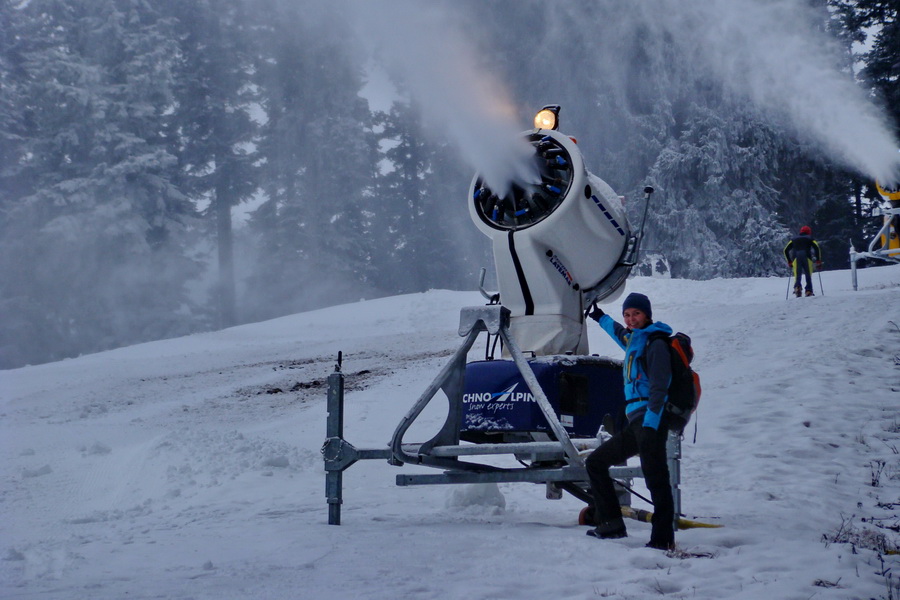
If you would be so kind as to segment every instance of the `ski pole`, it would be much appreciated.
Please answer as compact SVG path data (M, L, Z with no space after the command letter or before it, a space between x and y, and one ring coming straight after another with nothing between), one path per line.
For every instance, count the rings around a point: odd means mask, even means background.
M789 274L788 281L788 285L786 291L785 300L788 300L791 283L793 276L792 274Z
M824 290L822 284L821 271L818 271L818 275L820 286L820 291L822 296L824 296Z

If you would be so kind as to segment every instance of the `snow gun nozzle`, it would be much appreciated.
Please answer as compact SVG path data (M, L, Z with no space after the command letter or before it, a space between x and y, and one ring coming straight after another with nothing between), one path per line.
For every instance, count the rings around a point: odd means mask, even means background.
M883 182L876 181L876 188L880 195L885 199L893 202L900 201L900 181L897 182L891 185Z
M645 186L643 192L644 190L645 195L647 196L651 195L654 191L654 187L647 185L649 186Z

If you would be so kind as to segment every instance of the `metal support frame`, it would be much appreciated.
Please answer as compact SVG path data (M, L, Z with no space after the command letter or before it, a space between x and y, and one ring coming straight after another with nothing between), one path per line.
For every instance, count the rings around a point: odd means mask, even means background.
M342 472L358 461L366 459L385 459L396 467L406 463L443 469L444 473L396 475L397 486L440 484L517 482L547 483L548 491L558 483L563 488L576 484L587 485L588 479L582 454L595 449L601 441L596 438L572 440L561 423L528 362L509 331L510 311L499 304L482 307L468 307L461 310L459 333L465 340L446 365L399 423L387 448L377 449L357 449L343 438L343 405L344 383L340 354L334 372L328 378L326 441L322 448L326 474L326 496L329 509L329 524L340 525L340 512L342 501ZM467 354L481 332L500 336L557 440L510 443L461 445L459 432L462 415L462 398ZM449 402L449 411L444 424L433 438L423 443L404 443L403 438L410 426L440 390L444 391ZM667 456L675 506L676 528L681 509L680 480L681 436L671 431L667 444ZM459 460L463 456L482 456L487 455L513 455L520 459L540 460L540 465L510 468ZM617 466L609 469L613 478L630 480L644 476L640 467Z
M681 491L680 487L681 479L681 459L682 455L681 442L681 435L670 430L667 441L667 458L670 481L672 490L674 511L674 527L677 531L679 518L682 514L681 507Z
M346 458L343 436L343 418L344 376L341 372L341 360L339 355L338 363L335 368L335 372L328 376L327 416L326 427L326 441L321 451L324 457L326 474L326 496L329 512L329 524L340 525L342 497L342 480L343 470L355 462L356 458Z
M891 223L894 216L900 215L900 207L893 207L891 208L882 208L877 212L873 212L873 216L887 216L891 217L884 222L878 233L874 236L865 252L857 252L851 241L850 250L850 256L852 284L854 291L858 291L857 270L857 261L866 258L872 258L892 262L900 262L900 248L890 249L889 246ZM882 248L876 250L875 246L878 241L883 235L886 243Z

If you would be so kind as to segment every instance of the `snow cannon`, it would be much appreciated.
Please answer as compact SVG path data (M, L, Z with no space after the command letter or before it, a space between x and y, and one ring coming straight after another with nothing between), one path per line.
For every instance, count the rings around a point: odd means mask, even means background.
M876 188L884 201L883 206L872 208L872 217L883 216L882 227L870 242L866 251L857 252L851 241L850 254L851 274L853 289L858 290L857 271L857 261L868 258L882 260L895 263L900 262L900 238L898 234L900 230L900 182L893 185L883 185L876 180Z
M876 188L881 196L886 200L892 203L900 203L900 182L892 186L887 185L883 186L876 180Z
M564 491L587 503L593 502L583 456L599 446L603 436L625 428L622 361L588 354L584 309L589 303L619 295L637 258L644 218L637 234L631 230L620 199L606 183L588 171L574 139L557 132L559 106L549 104L535 118L535 129L522 134L533 149L534 170L528 181L511 181L500 194L479 174L474 177L468 195L470 215L480 230L492 239L500 293L490 293L481 289L489 304L461 309L458 332L462 343L400 421L386 447L357 449L343 437L343 378L340 353L335 370L329 377L327 436L323 449L330 524L340 525L343 471L361 459L385 459L394 466L410 465L438 469L440 473L416 472L396 475L396 485L544 483L548 499L560 499ZM676 514L680 514L680 435L671 431L667 453ZM447 409L444 421L427 424L433 435L420 442L407 441L407 434L432 403ZM644 476L640 467L623 465L610 468L610 475L625 482L619 503L630 506L630 480ZM470 361L470 352L479 337L486 338L484 359ZM647 187L644 215L653 189ZM494 358L499 340L503 358Z
M588 354L583 309L594 301L615 299L623 290L625 281L635 261L639 237L631 232L622 201L607 183L587 170L584 159L574 139L557 131L559 106L549 104L535 117L535 129L522 134L534 149L535 178L531 181L513 181L505 193L492 190L480 173L475 175L470 187L468 201L470 216L478 228L491 239L498 282L500 303L511 311L511 330L523 350L538 356L563 353Z

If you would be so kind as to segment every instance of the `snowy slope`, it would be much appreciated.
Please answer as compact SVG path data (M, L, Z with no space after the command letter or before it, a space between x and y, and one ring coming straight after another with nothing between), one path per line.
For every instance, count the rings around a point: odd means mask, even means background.
M860 271L860 292L851 291L849 272L824 273L825 296L784 301L786 278L687 281L636 277L627 286L652 297L655 317L693 336L704 387L697 443L684 440L683 506L688 517L724 525L721 529L692 529L676 533L679 548L696 556L645 549L650 525L628 521L630 538L596 541L575 523L580 501L545 501L542 485L395 487L397 469L380 460L360 462L346 471L342 527L328 526L320 448L325 436L325 380L341 350L347 375L346 438L358 447L384 447L398 422L461 341L456 335L459 307L483 303L478 293L439 291L344 305L208 334L146 344L56 363L0 372L0 507L0 598L447 598L451 599L650 598L665 594L678 598L898 598L899 556L876 551L897 548L900 519L900 328L900 265ZM618 357L622 354L595 325L590 329L592 352ZM437 408L422 417L420 442L443 417Z

